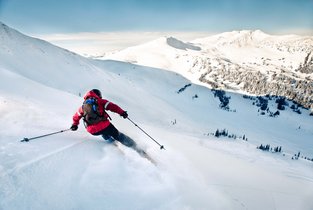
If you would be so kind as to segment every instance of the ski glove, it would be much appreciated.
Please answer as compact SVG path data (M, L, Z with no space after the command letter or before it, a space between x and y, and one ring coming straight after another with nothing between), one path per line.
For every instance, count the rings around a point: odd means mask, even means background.
M78 128L78 126L76 125L72 125L70 129L73 131L76 131Z
M128 117L127 111L125 111L120 115L125 119Z

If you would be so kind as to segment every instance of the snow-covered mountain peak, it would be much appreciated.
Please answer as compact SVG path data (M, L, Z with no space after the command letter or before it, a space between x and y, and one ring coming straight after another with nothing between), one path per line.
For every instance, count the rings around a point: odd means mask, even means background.
M188 49L193 50L197 50L197 51L201 50L201 48L192 44L193 43L186 43L177 39L173 37L168 37L167 39L166 37L166 42L168 45L177 49L186 50Z
M239 31L225 32L219 35L216 36L219 37L223 37L224 39L231 40L241 39L248 40L262 40L269 37L270 35L263 32L264 31L258 30L241 30Z
M0 30L2 34L4 30L8 32L9 31L17 31L15 30L14 29L9 27L2 22L0 20Z
M172 48L175 50L194 50L198 51L202 49L192 43L187 43L180 40L174 37L170 36L164 36L162 37L161 37L146 43L138 46L130 47L132 49L142 48L151 49L155 48L159 49L163 49L167 48L168 49Z
M269 37L269 35L268 35L263 32L259 30L251 31L253 30L245 30L243 31L238 31L233 33L237 33L233 35L235 36L229 38L229 44L234 45L238 47L256 46L254 45L256 45L265 39Z
M203 45L228 46L226 45L229 45L239 47L245 47L255 45L267 38L271 36L265 33L260 30L242 30L240 31L225 32L223 33L207 37L194 40L193 43L199 43Z
M0 50L1 66L25 77L55 88L59 86L58 81L62 78L71 78L72 73L78 73L79 69L92 69L87 59L74 53L51 44L43 40L27 36L3 24L0 27ZM73 90L75 86L81 86L74 80L68 80L63 84ZM80 74L85 75L85 79L93 79L89 72L81 71ZM62 69L62 72L56 73L56 69Z
M260 30L243 30L239 31L226 32L203 38L193 40L192 42L199 44L206 47L210 47L214 46L219 47L226 47L247 48L245 47L268 48L277 49L281 51L286 51L290 52L301 51L310 52L313 48L313 36L285 35L271 35L264 32Z
M4 24L5 23L0 22L0 36L1 40L7 39L8 40L9 40L14 37L11 36L22 36L22 34L15 30L11 28Z
M280 36L267 34L259 30L245 30L228 32L194 40L189 44L171 37L163 37L148 43L127 49L106 57L103 59L112 59L130 62L143 65L171 70L179 73L185 76L195 83L215 88L219 88L259 95L270 94L285 96L298 102L308 108L313 108L311 101L313 96L309 93L313 88L310 84L313 79L313 37L307 37L292 35L288 35ZM309 86L310 90L306 90L305 86ZM290 85L296 83L295 87Z

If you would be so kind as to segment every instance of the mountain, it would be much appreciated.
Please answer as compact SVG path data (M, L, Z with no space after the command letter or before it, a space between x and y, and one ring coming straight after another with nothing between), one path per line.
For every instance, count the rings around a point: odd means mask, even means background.
M276 118L261 114L265 105L271 110L276 112L277 102L269 98L247 96L237 93L211 89L194 83L179 74L166 70L111 60L94 60L85 58L41 40L29 37L3 24L0 24L0 177L0 209L6 210L25 209L39 210L44 209L158 209L162 210L183 209L293 209L312 210L313 179L312 166L313 161L312 118L307 110L300 107L301 115L294 111L289 103ZM107 143L99 137L89 135L81 124L76 132L68 131L27 142L19 142L23 138L41 135L69 128L72 122L71 117L82 104L81 95L93 88L100 89L104 97L126 109L133 120L152 136L165 146L166 150L162 150L133 124L113 113L111 115L113 124L122 132L130 136L157 162L155 166L132 150L122 146L115 147ZM200 51L199 46L177 40L161 38L154 43L157 47L161 43L166 43L164 53L170 55L177 50L185 50Z
M2 23L0 23L0 36L1 48L0 52L1 62L1 66L6 69L9 69L13 72L23 76L54 88L59 88L59 81L67 81L61 86L66 86L68 91L77 90L77 88L81 88L82 84L78 84L77 81L68 79L74 74L79 74L88 81L93 80L91 72L95 70L96 67L91 64L89 60L65 49L62 49L42 40L26 36L13 29L10 28Z
M269 35L259 30L253 31L246 30L244 31L236 31L219 34L208 37L195 40L189 43L185 43L172 37L164 37L154 41L138 46L132 47L104 57L101 59L112 59L134 63L142 65L166 69L179 73L185 76L195 83L207 86L211 88L220 89L252 95L268 95L283 96L298 103L306 108L313 108L313 37L292 35L277 36Z

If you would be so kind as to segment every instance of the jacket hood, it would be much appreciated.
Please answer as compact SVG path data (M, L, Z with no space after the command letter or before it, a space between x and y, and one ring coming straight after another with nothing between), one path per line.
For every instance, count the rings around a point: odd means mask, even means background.
M100 99L100 97L93 92L91 91L90 91L86 93L84 97L85 100L89 98L93 98Z

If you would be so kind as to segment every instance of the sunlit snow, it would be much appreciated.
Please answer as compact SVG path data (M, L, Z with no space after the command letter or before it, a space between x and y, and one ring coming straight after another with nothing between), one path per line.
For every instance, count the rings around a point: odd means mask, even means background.
M229 107L236 112L229 112L219 108L219 101L208 88L193 84L178 95L177 90L192 82L175 72L113 60L94 60L85 58L40 40L28 37L2 24L0 28L0 189L0 209L8 210L30 209L35 210L54 209L122 209L194 210L217 209L291 209L308 210L313 209L313 162L303 158L292 160L294 154L300 152L305 156L313 159L313 141L312 117L306 109L299 115L288 108L275 118L260 115L250 101L235 93L225 93L231 97ZM130 122L111 112L112 123L121 131L133 138L158 164L154 165L131 149L121 146L115 147L102 139L88 134L81 123L77 132L70 131L28 142L19 142L23 139L70 128L72 121L72 116L83 101L81 95L93 88L101 89L103 96L128 111L129 117L165 146L166 150L160 150L156 144ZM224 137L217 138L207 133L213 133L218 129L225 129L237 135L245 135L249 141ZM283 153L264 152L255 148L261 144L271 144L271 146L282 146ZM154 62L161 63L163 58L159 56ZM180 44L174 40L171 40L171 45ZM168 49L164 49L164 53L173 53ZM188 45L179 45L184 48L193 47ZM163 67L171 64L163 63ZM274 101L270 106L275 106ZM154 46L158 46L158 40Z

